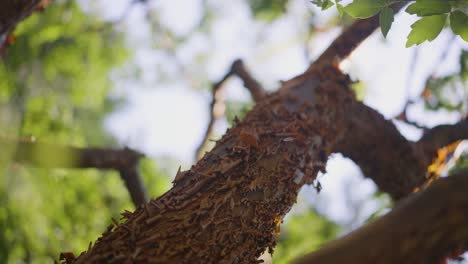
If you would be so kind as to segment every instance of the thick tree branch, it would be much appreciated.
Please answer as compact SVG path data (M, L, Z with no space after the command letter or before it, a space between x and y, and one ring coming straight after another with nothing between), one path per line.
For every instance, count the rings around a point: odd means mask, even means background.
M386 119L379 113L361 103L358 103L350 110L347 121L347 137L337 144L333 151L339 152L353 160L362 170L364 175L372 179L377 185L381 191L389 193L395 199L399 199L414 191L415 188L421 186L426 180L426 172L429 165L434 157L426 157L422 151L415 147L413 143L405 139L399 132L392 122Z
M349 108L354 102L351 90L347 88L350 80L334 68L329 67L315 73L314 77L295 87L286 87L258 102L252 111L220 140L213 149L188 171L177 173L174 187L162 196L131 213L124 214L124 223L112 228L99 239L95 245L76 259L75 263L120 263L124 262L149 263L255 263L265 249L274 247L279 226L282 218L296 201L297 193L302 185L312 183L319 171L324 171L327 156L333 145L345 135L344 122Z
M333 151L350 149L351 141L361 142L368 147L379 147L382 143L387 151L395 148L392 144L397 144L396 151L389 156L380 153L373 159L361 153L370 150L361 148L355 153L364 161L377 164L376 160L382 156L382 171L392 167L399 168L403 172L372 176L385 191L393 192L392 196L400 198L425 182L426 160L420 160L421 154L414 150L414 146L404 139L392 125L376 112L356 102L349 88L349 79L333 67L335 55L325 55L304 74L285 83L279 91L260 100L248 115L225 134L212 150L188 171L177 173L173 188L160 197L139 208L134 213L123 213L123 223L110 227L95 244L77 258L66 261L77 263L123 263L128 262L147 263L254 263L265 250L274 248L280 221L295 202L300 187L315 180L318 171L324 171L327 156ZM353 27L358 30L358 38L342 37L331 48L340 60L345 57L376 28L362 25ZM360 125L365 129L364 134L370 138L370 143L357 135ZM406 177L405 165L410 167L410 176ZM373 135L381 132L385 135L381 137ZM362 123L375 123L376 127ZM216 104L215 95L212 106ZM229 77L229 72L222 81Z
M113 169L119 171L122 179L125 183L128 190L135 205L139 206L147 201L146 192L138 171L138 161L143 155L133 150L126 148L120 150L107 148L81 148L66 146L61 146L47 143L39 142L29 139L24 139L19 141L0 138L0 146L2 146L2 151L0 155L0 161L6 162L11 161L47 168L80 168Z
M371 178L377 185L381 191L389 193L395 199L399 199L411 193L431 178L438 175L431 175L426 168L436 159L438 149L462 139L468 139L468 121L466 120L454 125L441 125L430 130L417 142L409 141L403 137L392 123L376 111L358 102L350 111L347 121L347 137L337 144L333 150L350 158L359 165L365 176Z
M377 220L351 233L344 237L332 242L315 252L298 259L295 263L299 264L306 263L310 264L369 263L401 263L422 264L441 263L446 257L456 257L468 249L468 231L467 227L468 217L468 170L463 170L456 174L440 180L434 183L427 189L412 195L401 202L391 212Z
M210 120L207 127L205 134L199 146L196 151L196 160L200 160L204 156L205 147L209 140L213 130L214 125L216 120L220 118L224 115L224 103L221 97L221 88L224 83L227 79L233 75L237 76L243 81L244 85L248 90L253 98L254 102L257 102L266 96L266 91L251 75L247 70L242 60L238 59L233 62L229 71L224 75L222 79L213 85L212 91L213 95L211 104L210 105Z

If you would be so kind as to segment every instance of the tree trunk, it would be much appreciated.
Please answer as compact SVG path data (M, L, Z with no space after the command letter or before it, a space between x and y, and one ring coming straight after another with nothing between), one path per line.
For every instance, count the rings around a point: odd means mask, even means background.
M120 263L125 262L148 263L254 263L267 247L271 250L275 245L281 220L295 202L301 185L313 183L318 171L324 171L326 160L335 143L345 135L344 121L348 110L354 102L353 94L347 87L348 79L335 68L330 67L313 73L305 82L290 86L286 85L276 93L262 101L238 124L227 133L205 157L188 171L177 174L174 187L164 195L131 213L124 214L125 222L102 236L90 250L77 259L76 263Z

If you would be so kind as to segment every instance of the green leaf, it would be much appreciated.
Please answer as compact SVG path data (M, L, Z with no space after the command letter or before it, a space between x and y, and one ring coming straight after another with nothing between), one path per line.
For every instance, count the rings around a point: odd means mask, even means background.
M330 0L312 0L311 2L318 7L321 8L322 12L324 10L326 10L333 6L333 2Z
M340 4L339 4L337 0L336 6L339 16L342 17L344 12L344 9L343 11L344 7Z
M450 14L450 25L454 33L460 36L463 40L468 42L468 16L464 13L461 11L455 11Z
M394 12L391 8L387 7L380 12L380 13L379 17L381 30L384 37L386 37L389 31L394 20Z
M353 2L345 7L344 6L344 11L350 15L355 18L367 18L373 16L378 13L383 9L387 7L393 3L393 0L354 0Z
M325 0L322 6L322 10L326 10L333 6L333 2L332 2L329 0Z
M447 13L451 11L451 6L449 2L444 0L417 0L414 4L410 5L406 10L407 13L411 14L415 14L421 17L425 16L429 16L443 14Z
M431 41L435 39L439 34L444 27L447 15L436 15L424 17L417 21L411 25L412 30L408 36L407 40L406 47L409 47L415 44L418 45L422 43L427 40L427 41Z

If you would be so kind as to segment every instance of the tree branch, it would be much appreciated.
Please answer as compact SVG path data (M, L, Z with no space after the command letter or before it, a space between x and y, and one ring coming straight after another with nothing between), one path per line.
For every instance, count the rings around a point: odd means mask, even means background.
M339 152L353 160L361 169L364 175L372 179L381 191L386 192L395 199L400 199L412 192L426 181L426 172L429 165L434 157L427 157L411 142L402 136L392 122L384 118L381 114L361 103L356 103L353 108L349 110L347 122L347 136L340 142L335 147L332 151Z
M378 15L377 15L367 19L358 19L349 27L336 38L332 43L311 66L308 70L309 71L312 66L316 67L316 66L324 64L328 64L341 61L350 55L352 51L353 51L378 28L380 24ZM396 14L400 9L406 5L405 1L395 3L392 7Z
M427 189L412 195L401 202L391 212L377 220L339 239L332 242L315 252L300 258L295 262L296 264L309 263L332 264L341 263L364 263L441 263L447 257L455 258L468 249L468 230L466 226L468 219L468 170L463 170L451 176L441 179L434 183Z
M2 151L0 154L0 161L5 162L14 161L19 163L23 163L38 167L51 168L80 168L113 169L119 171L122 179L126 185L127 188L135 205L138 206L146 202L147 198L145 189L138 171L138 161L144 155L133 150L126 148L120 150L107 148L81 148L66 146L62 146L41 142L37 142L33 139L23 139L19 141L11 140L0 138L0 146L2 146Z
M221 80L214 84L212 90L213 96L212 101L210 105L211 110L210 113L210 119L204 136L196 151L196 160L200 160L204 154L204 149L209 140L212 133L215 121L223 116L224 112L218 109L224 109L224 103L221 97L221 88L224 83L227 79L233 75L237 76L243 81L244 85L248 90L252 96L254 102L260 101L267 94L265 89L253 78L247 70L242 60L238 59L233 62L229 71L225 74Z

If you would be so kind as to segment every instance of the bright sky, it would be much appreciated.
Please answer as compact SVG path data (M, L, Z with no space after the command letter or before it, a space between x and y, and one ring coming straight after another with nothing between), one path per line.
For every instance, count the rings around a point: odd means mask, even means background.
M121 27L128 35L128 44L135 52L135 56L124 72L130 77L114 76L115 83L114 96L126 96L128 104L108 117L106 124L109 131L121 144L141 150L153 157L167 155L177 158L187 167L192 163L195 151L208 123L210 95L207 85L197 76L207 76L213 82L221 78L235 58L243 58L252 73L264 86L273 90L278 86L278 81L287 79L302 72L308 63L304 56L305 33L310 12L315 9L307 0L291 0L287 14L270 25L254 20L245 1L210 0L203 2L213 10L211 23L205 31L197 30L197 26L202 18L202 0L164 0L150 2L150 12L156 12L160 22L176 36L189 38L170 52L156 48L150 26L145 19L145 9L140 5L134 5ZM419 56L414 73L410 73L410 64L416 48L404 48L405 42L413 17L406 15L398 15L386 41L379 32L370 38L342 65L344 70L362 81L366 88L365 103L381 112L388 119L400 112L408 97L416 98L423 88L423 83L427 75L437 68L437 73L447 73L457 69L457 54L462 46L468 47L460 38L455 39L446 61L436 67L435 63L449 40L449 35L444 32L435 42L422 44L419 48ZM360 170L353 162L333 154L327 166L328 175L319 177L324 190L317 196L313 187L304 188L300 198L317 205L319 211L334 220L352 228L367 219L380 205L371 198L376 186L369 180L363 180ZM429 126L455 122L459 116L443 112L431 113L423 110L422 103L409 108L409 118ZM312 59L320 54L340 31L334 29L317 34L308 44L309 52ZM118 18L128 7L128 0L113 1L113 8L108 9L108 1L97 1L99 7L98 12L108 19ZM232 79L225 87L227 100L249 101L249 96L238 80ZM421 131L403 124L396 124L408 138L416 140L421 135ZM334 14L334 10L318 13L314 20L321 24ZM226 121L217 123L218 134L222 135L227 127ZM82 0L84 6L92 11L90 0ZM156 45L162 45L165 39L157 39ZM293 210L300 211L302 206L298 206ZM354 216L356 208L360 211Z

